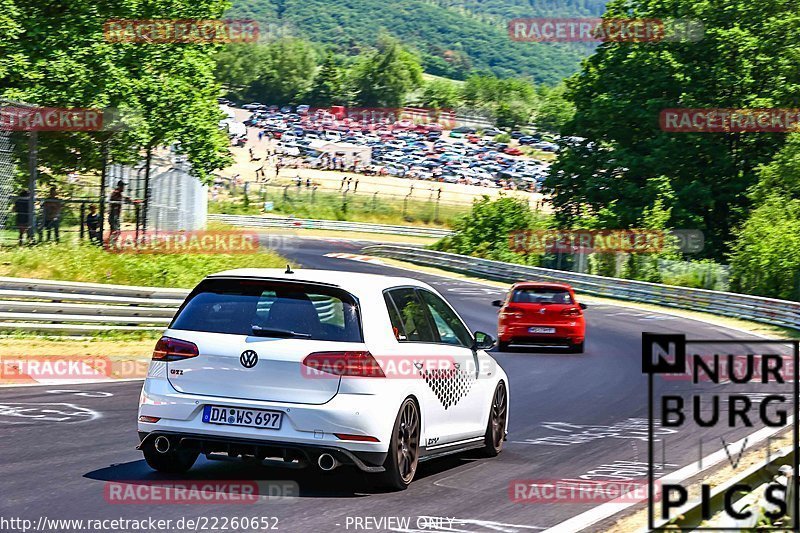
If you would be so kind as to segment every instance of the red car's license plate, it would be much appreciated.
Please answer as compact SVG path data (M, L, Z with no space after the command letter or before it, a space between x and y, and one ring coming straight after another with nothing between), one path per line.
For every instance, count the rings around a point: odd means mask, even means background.
M541 327L529 327L528 332L534 334L553 334L556 332L555 328Z

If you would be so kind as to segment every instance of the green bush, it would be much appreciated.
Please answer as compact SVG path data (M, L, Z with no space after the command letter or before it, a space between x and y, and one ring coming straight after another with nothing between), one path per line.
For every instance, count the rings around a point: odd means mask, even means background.
M800 200L774 195L766 198L760 206L754 210L738 232L731 257L731 285L733 290L767 297L796 300L800 300L800 218Z
M534 213L531 209L527 201L518 198L504 197L493 201L486 195L474 202L470 213L457 219L453 225L454 233L432 245L433 249L448 252L502 261L536 265L540 264L540 255L527 255L514 252L510 244L515 232L547 228L548 219Z

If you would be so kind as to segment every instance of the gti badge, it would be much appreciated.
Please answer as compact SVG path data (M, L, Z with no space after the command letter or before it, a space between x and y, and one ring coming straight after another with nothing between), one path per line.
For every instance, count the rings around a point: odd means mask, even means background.
M256 352L251 350L247 350L241 354L240 358L240 362L242 366L249 369L255 367L258 361L258 356Z

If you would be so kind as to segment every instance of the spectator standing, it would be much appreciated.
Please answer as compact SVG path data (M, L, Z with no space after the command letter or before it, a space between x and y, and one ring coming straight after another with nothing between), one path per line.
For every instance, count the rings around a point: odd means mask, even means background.
M23 241L31 226L30 197L30 193L27 189L23 189L19 194L14 204L13 209L16 215L16 223L19 233L19 245L23 246ZM27 238L30 245L32 243L32 239L29 234Z
M57 190L55 186L51 186L48 197L43 201L44 223L44 228L46 232L46 237L47 241L51 240L52 233L54 233L56 243L60 242L60 236L59 231L61 215L63 205L62 201L57 194Z
M130 198L124 196L125 183L121 180L117 182L117 186L112 192L109 198L109 222L111 233L109 239L109 244L114 244L119 236L121 228L121 213L123 202L129 202Z
M100 218L97 212L97 206L93 204L89 208L89 213L86 217L85 222L88 232L90 242L97 244L102 244L102 238L100 232Z

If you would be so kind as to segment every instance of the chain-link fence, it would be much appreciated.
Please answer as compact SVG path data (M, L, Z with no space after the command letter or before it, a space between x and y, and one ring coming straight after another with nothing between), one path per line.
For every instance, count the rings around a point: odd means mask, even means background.
M36 169L35 162L37 155L36 133L17 131L11 118L18 110L33 107L27 104L0 99L0 242L10 239L32 241L35 237L35 204L35 187L29 186L36 183ZM26 166L29 173L34 173L26 178L25 174Z

